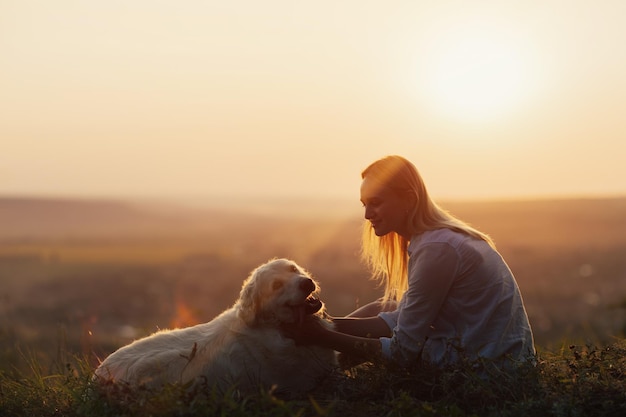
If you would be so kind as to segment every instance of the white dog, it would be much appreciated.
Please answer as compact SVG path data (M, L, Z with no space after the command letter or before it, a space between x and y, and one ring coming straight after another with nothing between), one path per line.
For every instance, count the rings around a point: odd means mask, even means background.
M335 351L313 346L296 346L293 340L285 337L280 330L280 325L297 323L308 315L312 315L328 326L333 326L329 321L323 319L323 306L317 295L319 287L309 274L294 262L286 259L274 259L256 268L244 282L239 298L233 306L209 322L188 328L160 331L121 348L106 358L95 371L95 379L101 382L124 382L134 386L156 387L168 383L206 383L217 388L222 392L232 388L242 392L257 392L262 387L266 389L273 387L280 392L300 392L312 389L336 367Z

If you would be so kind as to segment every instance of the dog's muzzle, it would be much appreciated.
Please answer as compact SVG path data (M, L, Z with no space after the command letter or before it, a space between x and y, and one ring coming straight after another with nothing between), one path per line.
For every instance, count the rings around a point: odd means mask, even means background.
M314 282L314 281L309 278L304 278L299 284L299 289L304 293L308 295L304 301L300 304L291 306L296 314L297 319L300 323L306 315L312 315L318 312L323 306L323 302L313 294L317 287Z
M303 309L303 313L309 315L315 314L317 312L322 308L322 302L316 297L312 294L317 288L312 279L306 278L301 281L299 285L300 290L309 295L305 300L302 307Z

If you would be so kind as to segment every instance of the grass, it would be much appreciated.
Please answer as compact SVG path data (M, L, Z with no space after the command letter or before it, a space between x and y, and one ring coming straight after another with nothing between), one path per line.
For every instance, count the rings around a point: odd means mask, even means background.
M36 359L23 354L21 358L29 364L29 371L0 371L0 415L9 416L273 416L340 416L344 417L361 416L540 416L626 416L626 340L620 339L607 346L580 345L564 346L559 352L539 352L537 366L525 366L513 374L498 373L482 379L468 364L449 370L422 369L410 371L364 365L332 378L315 391L298 397L282 398L269 391L261 391L256 395L241 398L233 393L221 395L207 387L193 391L177 385L168 386L156 392L122 386L97 389L91 382L92 370L85 359L74 357L59 363L54 371L43 372Z

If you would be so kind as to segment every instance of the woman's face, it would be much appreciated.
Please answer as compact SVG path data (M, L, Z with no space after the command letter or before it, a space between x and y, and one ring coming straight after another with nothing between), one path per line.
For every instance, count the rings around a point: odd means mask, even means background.
M376 235L380 237L385 235L393 231L403 236L408 239L407 222L408 203L395 192L386 187L381 186L380 182L367 177L362 180L360 195L362 203L365 209L364 217L371 223Z

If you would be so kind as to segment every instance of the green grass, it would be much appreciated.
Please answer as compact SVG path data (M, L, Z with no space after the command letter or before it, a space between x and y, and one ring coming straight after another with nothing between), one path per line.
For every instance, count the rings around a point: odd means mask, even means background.
M567 346L556 352L539 352L537 366L523 366L516 374L492 373L489 378L481 378L469 365L446 371L427 369L410 371L363 365L345 374L334 377L314 392L297 397L282 398L270 392L259 391L257 395L240 397L231 392L223 396L207 388L193 391L180 386L168 386L157 392L120 386L98 389L90 383L93 370L82 358L67 359L50 372L43 372L36 358L22 355L29 368L28 372L14 370L0 371L0 415L7 416L273 416L339 416L343 417L362 416L617 416L626 415L626 340L616 340L613 344L603 347L589 346Z

